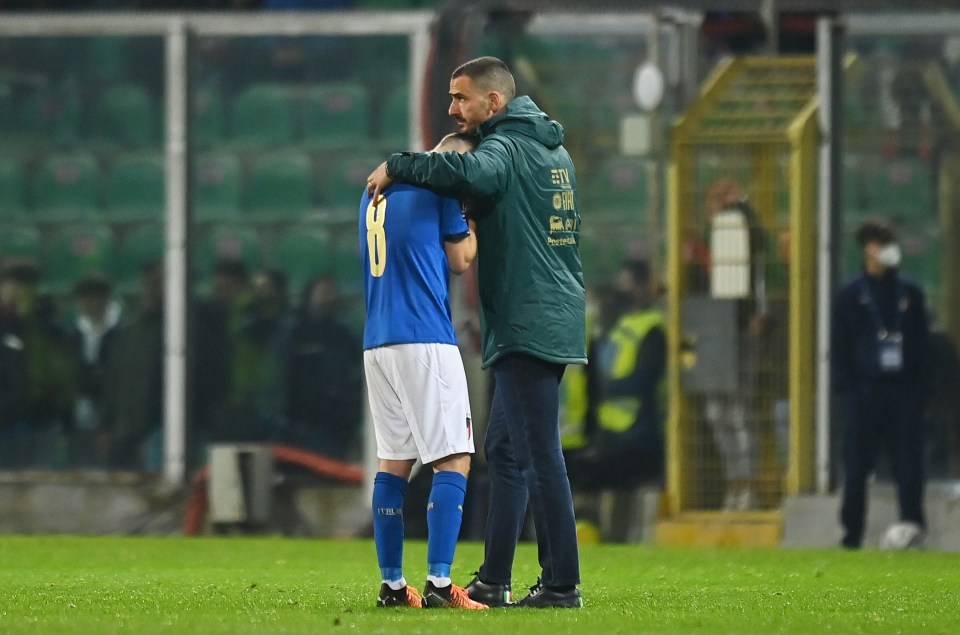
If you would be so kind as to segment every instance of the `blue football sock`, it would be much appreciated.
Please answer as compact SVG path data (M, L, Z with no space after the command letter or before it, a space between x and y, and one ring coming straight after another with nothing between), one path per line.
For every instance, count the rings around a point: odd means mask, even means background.
M377 472L375 479L372 499L374 536L378 560L382 575L383 581L397 581L403 578L402 567L404 532L403 508L407 484L406 479L384 472Z
M460 532L467 479L459 473L450 471L441 471L434 474L427 512L428 536L428 576L443 579L449 579L457 541Z

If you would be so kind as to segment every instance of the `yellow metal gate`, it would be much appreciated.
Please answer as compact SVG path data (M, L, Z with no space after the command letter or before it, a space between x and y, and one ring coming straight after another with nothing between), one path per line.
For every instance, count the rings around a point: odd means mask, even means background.
M813 57L737 58L719 67L689 110L675 123L669 165L668 271L670 417L668 435L667 513L657 527L658 542L681 544L776 544L780 535L780 506L784 495L810 489L813 481L813 382L815 347L816 207L816 69Z

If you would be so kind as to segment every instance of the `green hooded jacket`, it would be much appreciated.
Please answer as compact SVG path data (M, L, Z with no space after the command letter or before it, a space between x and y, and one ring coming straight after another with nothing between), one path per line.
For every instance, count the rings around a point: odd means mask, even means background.
M563 144L563 129L559 123L550 119L528 96L513 98L506 110L480 125L481 143L470 153L398 153L387 159L387 172L393 180L423 187L465 201L478 225L478 265L484 368L509 353L525 353L550 362L586 364L585 303L582 267L578 249L580 223L575 168Z

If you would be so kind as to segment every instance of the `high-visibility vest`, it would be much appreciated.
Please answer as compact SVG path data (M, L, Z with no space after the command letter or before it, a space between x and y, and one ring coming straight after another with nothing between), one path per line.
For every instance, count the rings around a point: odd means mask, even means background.
M626 378L636 371L639 350L644 339L651 330L663 326L664 318L660 311L652 310L645 310L626 314L620 318L605 342L606 350L602 362L605 366L601 370L606 380L617 380ZM608 398L600 402L597 411L597 423L600 429L622 434L633 426L643 404L639 395L622 397ZM661 393L666 382L661 381L661 385L656 388Z
M559 419L561 442L562 449L567 450L581 449L587 445L586 427L589 403L587 370L585 365L567 365L560 387L560 397L559 402L560 408ZM590 334L592 317L588 311L586 318L587 324L586 333ZM590 341L587 337L588 355Z

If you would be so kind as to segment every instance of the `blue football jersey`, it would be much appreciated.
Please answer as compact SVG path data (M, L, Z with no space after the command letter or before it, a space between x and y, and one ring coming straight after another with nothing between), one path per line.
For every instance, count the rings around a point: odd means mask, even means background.
M449 270L443 243L445 239L462 239L469 231L457 200L440 196L428 190L404 184L395 184L385 190L379 205L373 206L366 192L361 201L359 213L360 250L362 255L366 311L363 348L367 349L391 344L414 343L457 344L451 317L448 292Z

